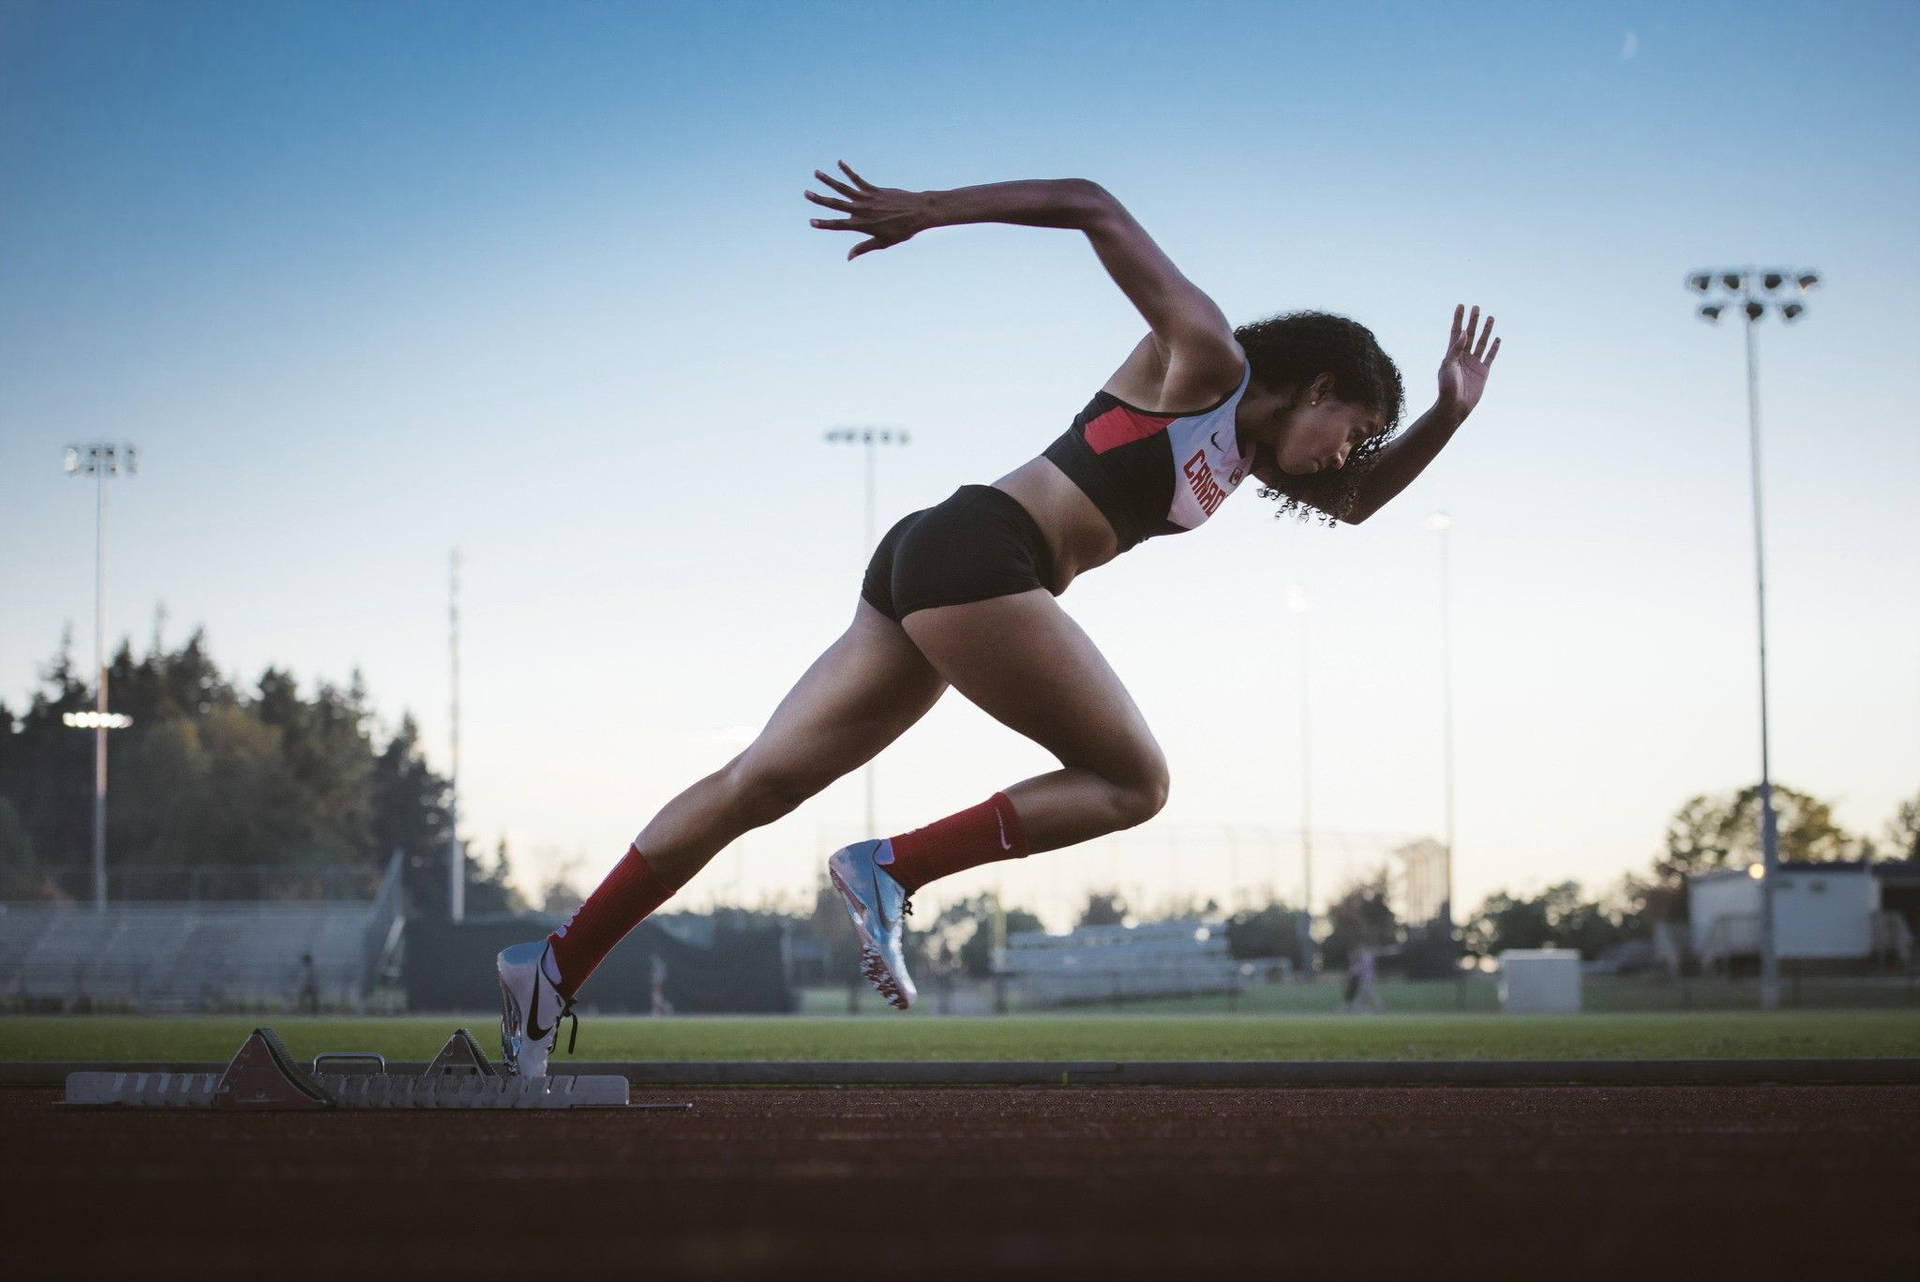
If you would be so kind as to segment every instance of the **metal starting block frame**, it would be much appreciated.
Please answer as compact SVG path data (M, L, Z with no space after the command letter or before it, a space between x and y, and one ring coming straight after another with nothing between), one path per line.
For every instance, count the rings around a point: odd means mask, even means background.
M327 1052L315 1056L310 1070L295 1060L271 1028L255 1028L222 1073L78 1071L67 1076L65 1104L96 1107L151 1107L239 1111L353 1109L529 1109L628 1108L685 1111L690 1103L630 1105L628 1078L617 1074L522 1077L495 1068L467 1028L458 1029L420 1075L388 1073L385 1057L369 1052ZM349 1064L370 1064L373 1071L328 1071Z

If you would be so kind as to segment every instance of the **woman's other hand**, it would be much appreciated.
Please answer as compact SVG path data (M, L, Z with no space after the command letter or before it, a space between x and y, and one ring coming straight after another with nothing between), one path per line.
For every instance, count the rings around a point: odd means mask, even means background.
M1458 305L1453 316L1450 343L1438 373L1440 406L1461 418L1467 416L1477 405L1484 391L1491 367L1500 347L1500 339L1492 338L1493 318L1490 314L1482 326L1480 320L1480 309L1476 304L1468 316L1465 305Z

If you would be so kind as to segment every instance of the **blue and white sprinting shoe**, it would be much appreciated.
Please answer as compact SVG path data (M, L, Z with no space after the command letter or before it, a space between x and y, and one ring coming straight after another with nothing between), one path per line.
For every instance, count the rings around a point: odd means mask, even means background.
M918 995L907 972L904 957L904 918L912 912L908 894L874 857L888 844L882 840L868 840L840 849L828 859L829 878L845 903L861 945L863 973L886 1000L897 1009L907 1009Z
M525 1077L547 1077L549 1060L557 1041L557 1028L562 1019L572 1016L572 1000L561 994L546 974L543 961L550 944L544 940L509 946L498 954L496 964L501 990L502 1009L501 1042L503 1059L508 1072ZM576 1016L572 1034L577 1037L578 1020Z

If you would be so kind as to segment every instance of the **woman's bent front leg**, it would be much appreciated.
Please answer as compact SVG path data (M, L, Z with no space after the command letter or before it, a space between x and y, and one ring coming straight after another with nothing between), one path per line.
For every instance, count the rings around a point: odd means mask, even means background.
M1012 785L1004 791L1018 812L1033 852L1056 849L1145 822L1164 806L1169 785L1165 757L1129 693L1087 634L1041 589L964 604L921 609L903 619L904 629L942 678L988 714L1051 751L1063 768Z

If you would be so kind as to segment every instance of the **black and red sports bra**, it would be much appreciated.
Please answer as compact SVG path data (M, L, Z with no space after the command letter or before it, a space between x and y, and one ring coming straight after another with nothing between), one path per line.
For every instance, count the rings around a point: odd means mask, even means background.
M1236 411L1250 384L1250 364L1235 391L1208 409L1182 414L1151 413L1126 404L1106 391L1098 392L1067 429L1043 453L1085 492L1111 524L1121 553L1147 538L1199 527L1249 475L1253 453L1240 454L1235 429Z

